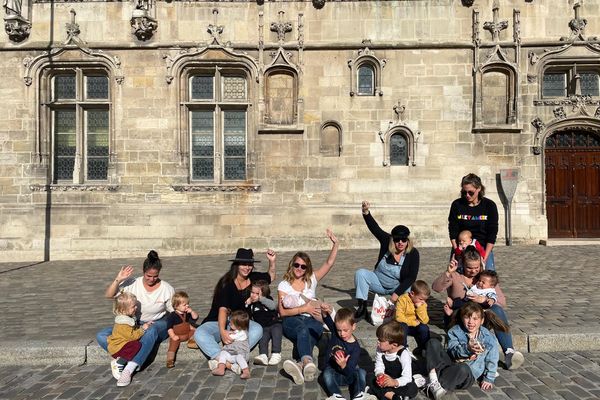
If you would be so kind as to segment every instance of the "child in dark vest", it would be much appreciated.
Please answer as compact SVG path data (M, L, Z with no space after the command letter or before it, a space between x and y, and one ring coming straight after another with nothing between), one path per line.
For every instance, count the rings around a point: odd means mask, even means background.
M254 358L254 364L259 365L276 365L281 362L282 330L282 324L277 309L277 304L270 295L270 289L268 283L263 280L258 280L252 284L251 293L246 302L246 307L251 319L260 324L263 329L263 334L259 342L259 355ZM269 341L272 341L271 353L271 357L267 358Z
M169 344L166 364L167 368L172 368L175 364L175 358L181 342L188 341L188 348L198 348L193 338L195 331L195 327L191 324L195 324L198 318L198 314L189 306L189 297L186 292L178 291L172 296L172 305L175 311L170 313L167 319L167 326L169 338Z

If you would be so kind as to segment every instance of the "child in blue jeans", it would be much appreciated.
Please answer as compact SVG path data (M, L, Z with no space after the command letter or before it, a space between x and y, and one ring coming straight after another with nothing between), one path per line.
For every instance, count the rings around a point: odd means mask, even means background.
M350 395L353 400L362 400L366 399L364 392L366 385L366 371L358 367L358 363L361 351L361 347L353 334L356 328L356 322L354 316L354 311L347 308L342 308L335 314L335 322L331 319L332 306L323 302L321 306L324 322L328 327L331 333L331 337L327 345L326 358L326 364L322 374L322 378L327 392L332 395L326 400L330 400L345 399L341 394L340 386L349 386Z

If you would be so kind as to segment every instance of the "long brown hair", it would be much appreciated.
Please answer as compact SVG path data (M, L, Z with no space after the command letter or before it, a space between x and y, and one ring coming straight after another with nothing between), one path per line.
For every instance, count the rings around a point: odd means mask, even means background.
M463 326L463 318L464 318L476 313L480 315L484 320L482 325L488 329L492 329L503 332L509 332L510 327L506 324L492 311L490 309L484 310L481 305L475 302L469 301L464 304L454 316L450 325L451 327L457 324Z

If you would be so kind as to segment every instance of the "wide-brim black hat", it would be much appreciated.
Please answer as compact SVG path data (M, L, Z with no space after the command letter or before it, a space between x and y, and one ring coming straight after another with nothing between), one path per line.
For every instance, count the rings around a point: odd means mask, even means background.
M395 238L404 239L408 238L410 234L410 230L405 226L403 225L398 225L393 228L391 232L391 236Z
M250 264L259 263L261 262L257 260L254 260L253 255L253 250L251 249L239 248L236 253L236 255L234 259L227 260L230 261L240 263L246 263Z

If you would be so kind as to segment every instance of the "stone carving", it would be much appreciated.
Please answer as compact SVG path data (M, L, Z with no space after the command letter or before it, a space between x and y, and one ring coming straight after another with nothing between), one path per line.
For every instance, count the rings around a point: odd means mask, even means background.
M287 33L292 31L292 23L288 21L283 21L283 17L285 13L284 11L279 11L279 22L272 22L270 26L270 30L277 33L279 45L281 45L284 43L286 34Z
M99 184L95 185L77 184L55 184L45 185L35 184L28 187L33 192L45 192L49 191L64 192L96 191L106 191L113 192L117 191L121 187L118 185L107 185Z
M515 9L513 11L513 41L518 44L522 43L521 42L520 20L520 11Z
M132 29L132 33L136 36L138 40L145 41L151 38L158 27L158 22L150 16L132 16L130 22Z
M573 107L573 111L580 109L585 115L585 106L592 105L600 105L600 100L594 100L591 96L587 95L584 96L580 95L572 95L567 98L563 99L554 99L534 100L533 104L537 106L563 106L565 105Z
M473 10L472 15L472 38L473 42L477 47L479 46L481 41L479 35L479 13L477 10Z
M221 40L221 36L224 30L224 26L220 25L217 24L217 20L219 12L217 9L213 9L212 11L214 18L214 23L209 25L207 29L207 32L212 36L213 40L211 44L212 45L218 45L223 46L223 44Z
M76 23L76 13L74 9L70 9L71 17L71 21L68 23L66 23L67 40L66 40L65 44L68 44L74 41L77 42L81 41L79 34L81 33L80 29L79 24Z
M557 108L553 109L553 113L556 119L566 119L567 117L564 107L555 107Z
M261 186L259 185L172 185L171 188L173 191L180 192L260 192Z
M4 0L3 5L6 15L21 15L22 1L23 0Z
M469 7L473 5L474 4L474 0L462 0L462 5L466 7Z
M402 122L404 120L404 116L406 109L405 105L401 104L400 100L399 99L395 106L394 104L393 110L395 115L395 122L398 123Z
M537 155L541 154L541 147L539 144L540 138L542 133L545 129L545 125L543 121L538 117L535 118L535 119L531 121L531 123L534 127L536 129L536 133L534 139L534 146L532 146L532 154Z
M499 21L499 5L497 0L494 0L493 7L493 21L484 22L483 29L488 30L492 35L492 39L495 43L499 41L499 36L500 32L508 28L508 21L504 20L505 21Z
M580 18L579 11L580 5L577 1L573 6L574 13L575 15L573 19L571 19L568 25L571 30L570 36L565 36L560 38L561 41L571 41L579 39L580 40L586 40L584 35L585 33L585 28L587 24L587 20L584 18Z
M317 9L322 9L324 6L326 2L326 0L312 0L313 6Z
M32 25L28 20L17 14L11 14L4 17L5 26L5 30L10 40L17 43L21 42L29 37ZM7 12L8 15L8 9Z
M596 118L600 118L600 107L597 107L595 111L594 116Z
M533 125L536 130L536 131L538 134L545 129L545 125L543 121L538 117L535 118L535 119L531 121L532 127Z

